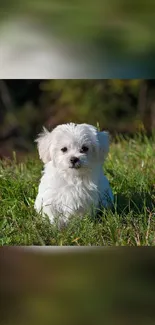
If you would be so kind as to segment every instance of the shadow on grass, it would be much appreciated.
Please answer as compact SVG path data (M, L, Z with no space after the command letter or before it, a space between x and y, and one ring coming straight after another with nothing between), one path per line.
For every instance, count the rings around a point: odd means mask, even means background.
M132 215L136 217L139 215L145 215L155 211L155 191L153 187L150 193L146 192L144 192L138 193L133 191L132 194L128 195L127 194L117 193L114 198L114 204L110 210L110 214L117 215L123 218L124 219L127 215L132 213ZM98 210L95 218L96 222L103 221L103 217L104 217L109 215L109 210L100 208L102 209ZM93 215L92 219L92 221L94 217Z
M127 214L131 212L132 211L136 213L134 214L142 214L147 208L147 211L152 211L155 207L155 202L153 198L153 192L149 193L144 192L140 193L133 192L131 196L129 197L124 194L120 193L117 194L115 198L115 206L113 209L119 214L125 213Z

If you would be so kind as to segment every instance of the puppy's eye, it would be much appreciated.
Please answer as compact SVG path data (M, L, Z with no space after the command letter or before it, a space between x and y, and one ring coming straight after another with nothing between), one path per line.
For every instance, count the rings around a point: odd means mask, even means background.
M63 152L67 152L67 147L64 147L60 150Z
M81 153L85 153L89 150L87 146L82 146L81 150L80 151Z

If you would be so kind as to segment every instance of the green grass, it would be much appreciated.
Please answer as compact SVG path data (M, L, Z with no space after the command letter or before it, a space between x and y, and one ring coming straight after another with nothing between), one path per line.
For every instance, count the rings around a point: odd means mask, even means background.
M0 245L98 245L134 245L155 245L155 141L152 139L148 140L146 137L142 140L140 135L133 139L127 139L119 138L118 143L112 143L109 156L104 167L106 175L110 181L115 197L115 205L112 211L103 210L100 218L94 218L91 216L84 216L82 220L77 218L72 218L66 228L62 230L58 229L57 225L50 225L48 218L44 219L35 212L33 207L36 194L41 173L42 165L38 158L32 158L24 163L17 164L16 159L10 164L6 161L0 162Z

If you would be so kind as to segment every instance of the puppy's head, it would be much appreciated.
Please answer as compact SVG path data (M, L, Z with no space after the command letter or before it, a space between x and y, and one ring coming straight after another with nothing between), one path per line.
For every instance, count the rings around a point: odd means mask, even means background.
M77 124L71 123L57 126L51 133L45 129L43 131L39 136L37 140L39 153L40 157L44 163L51 161L53 162L54 166L62 170L69 170L81 172L83 170L91 169L97 164L102 164L108 153L109 147L109 136L108 132L98 132L95 127L87 124Z

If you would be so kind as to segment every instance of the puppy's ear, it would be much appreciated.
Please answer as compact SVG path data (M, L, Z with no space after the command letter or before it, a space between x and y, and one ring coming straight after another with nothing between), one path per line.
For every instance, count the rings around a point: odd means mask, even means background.
M38 138L34 141L37 142L38 152L39 150L39 156L41 160L45 163L49 162L51 160L50 153L49 149L51 141L51 137L50 136L51 134L44 126L43 131L43 132L39 134Z
M103 162L104 160L108 154L109 150L110 142L110 137L108 132L104 131L102 132L98 132L99 149L99 152L100 158Z

